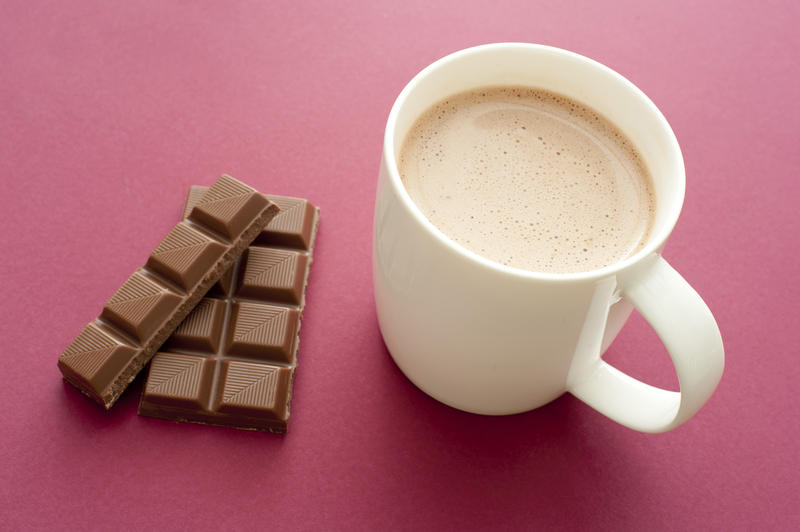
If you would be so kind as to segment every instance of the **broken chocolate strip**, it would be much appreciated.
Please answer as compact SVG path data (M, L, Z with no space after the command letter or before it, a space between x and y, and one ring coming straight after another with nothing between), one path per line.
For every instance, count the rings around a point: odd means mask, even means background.
M58 366L65 379L85 394L107 408L111 406L161 345L197 304L209 289L234 262L279 210L278 206L252 188L224 174L196 204L184 221L177 224L151 254L145 266L136 270L106 304L100 316L86 326L59 357Z
M282 209L249 248L178 328L152 360L146 384L140 401L139 414L164 419L280 433L287 431L293 377L296 369L301 314L305 303L305 291L319 214L319 209L304 199L276 196L267 196ZM200 187L192 187L187 202L187 212L205 190Z

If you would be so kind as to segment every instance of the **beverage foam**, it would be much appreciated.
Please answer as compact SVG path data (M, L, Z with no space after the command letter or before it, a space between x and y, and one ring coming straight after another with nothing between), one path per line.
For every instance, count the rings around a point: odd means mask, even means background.
M464 92L445 99L428 109L416 122L403 143L398 162L401 179L413 201L434 225L457 243L489 259L510 266L534 271L565 273L587 271L610 265L640 250L648 238L655 211L655 201L650 174L633 144L617 127L595 111L563 95L539 89L522 87L493 87Z

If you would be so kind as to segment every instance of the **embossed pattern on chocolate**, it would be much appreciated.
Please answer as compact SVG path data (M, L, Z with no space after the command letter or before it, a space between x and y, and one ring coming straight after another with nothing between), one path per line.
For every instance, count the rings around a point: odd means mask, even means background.
M186 216L186 220L177 224L151 254L146 264L133 273L107 303L99 317L87 325L59 357L58 366L66 380L95 401L109 409L164 341L184 319L208 290L235 261L278 211L278 207L252 188L224 174L209 189L212 198L197 204Z
M297 364L298 337L313 246L318 220L318 209L306 200L279 196L267 196L271 201L281 207L281 211L257 237L250 247L176 330L152 361L148 378L139 406L139 414L158 418L280 433L286 432L289 418L292 383ZM204 202L202 187L191 187L185 212Z

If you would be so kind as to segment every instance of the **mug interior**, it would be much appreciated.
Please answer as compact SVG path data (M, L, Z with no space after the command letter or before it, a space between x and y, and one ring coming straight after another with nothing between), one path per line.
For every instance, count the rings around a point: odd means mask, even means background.
M684 164L677 141L667 121L649 98L629 81L604 65L577 54L548 46L518 43L501 43L474 47L451 54L430 65L411 80L398 97L391 111L387 125L384 152L391 180L410 209L434 232L471 258L511 273L558 279L610 274L660 249L676 222L683 202L685 187ZM476 88L502 85L530 86L557 92L579 101L597 111L624 131L638 149L652 175L656 201L656 213L648 241L642 249L620 262L593 271L567 274L533 272L506 266L481 257L457 244L432 225L413 202L401 182L396 162L404 139L418 117L432 105L453 94Z

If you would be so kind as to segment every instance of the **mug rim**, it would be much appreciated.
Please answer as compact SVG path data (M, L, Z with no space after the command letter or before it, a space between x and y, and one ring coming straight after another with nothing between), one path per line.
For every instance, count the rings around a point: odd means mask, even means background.
M629 80L609 67L580 54L548 45L516 42L503 42L479 45L451 53L435 61L416 74L401 91L391 108L385 129L383 155L388 172L389 180L401 201L420 225L456 253L471 261L498 273L535 280L556 282L589 281L615 275L659 251L672 231L678 219L685 196L685 169L682 154L673 130L661 112L645 93ZM641 99L654 116L666 134L671 156L676 158L678 173L675 193L677 194L676 208L666 215L666 221L658 232L652 234L643 248L624 259L603 267L583 272L564 273L542 272L505 265L485 257L459 244L432 223L411 198L401 180L395 155L395 131L398 117L408 97L430 73L466 57L500 49L508 49L522 48L540 51L579 60L596 68L613 77L625 87L631 96Z

